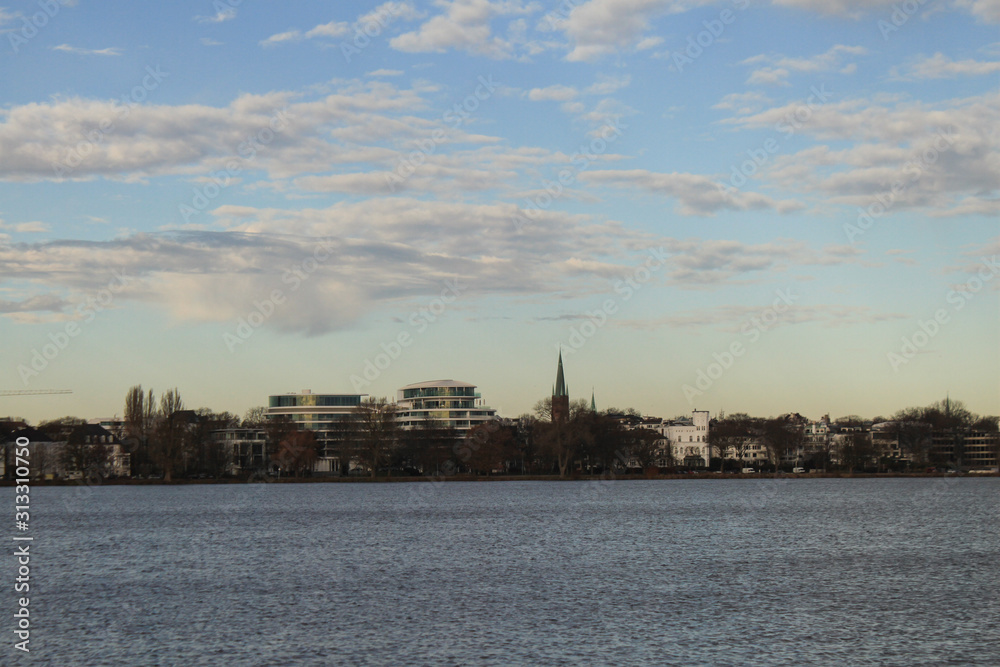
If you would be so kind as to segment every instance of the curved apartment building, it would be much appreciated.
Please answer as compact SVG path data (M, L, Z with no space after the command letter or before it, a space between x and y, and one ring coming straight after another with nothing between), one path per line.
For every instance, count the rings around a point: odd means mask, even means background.
M417 383L405 386L397 391L397 418L401 427L405 429L415 428L429 421L444 427L454 427L462 437L475 426L492 421L496 418L496 410L485 405L476 389L476 385L452 380L440 380Z

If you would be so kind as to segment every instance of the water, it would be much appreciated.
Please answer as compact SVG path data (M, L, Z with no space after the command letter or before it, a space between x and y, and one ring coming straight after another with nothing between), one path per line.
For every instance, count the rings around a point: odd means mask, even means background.
M1000 479L931 479L687 480L415 484L282 484L72 488L43 487L32 489L31 657L13 652L12 623L5 620L0 663L72 665L579 665L606 664L715 665L1000 665ZM3 555L2 614L9 620L15 606L13 557ZM13 489L5 488L0 497L13 512Z

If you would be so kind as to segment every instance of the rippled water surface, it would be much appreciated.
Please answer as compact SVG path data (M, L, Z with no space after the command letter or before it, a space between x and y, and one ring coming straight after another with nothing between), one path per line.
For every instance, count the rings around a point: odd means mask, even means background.
M32 489L32 653L25 663L67 665L461 665L578 665L603 664L729 665L1000 665L1000 479L659 480L624 482L534 482L413 484L280 484ZM9 620L15 603L13 557L3 556L3 616ZM6 620L0 664L22 663L11 649L13 624ZM0 494L13 513L13 488Z

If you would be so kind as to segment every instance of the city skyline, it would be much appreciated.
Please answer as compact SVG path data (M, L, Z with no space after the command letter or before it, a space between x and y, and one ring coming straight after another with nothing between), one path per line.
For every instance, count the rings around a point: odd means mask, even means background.
M310 390L392 397L401 386L443 377L475 384L501 416L518 416L549 395L557 353L562 352L571 397L643 412L664 417L706 411L874 417L954 396L979 415L1000 413L1000 238L998 234L1000 10L992 0L930 3L795 0L702 2L603 0L552 2L457 0L262 7L236 2L187 1L136 9L126 2L12 2L0 9L0 64L7 84L0 94L0 390L73 389L71 396L1 397L0 412L35 421L67 415L104 418L121 409L129 386L180 390L186 405L241 413L273 394Z

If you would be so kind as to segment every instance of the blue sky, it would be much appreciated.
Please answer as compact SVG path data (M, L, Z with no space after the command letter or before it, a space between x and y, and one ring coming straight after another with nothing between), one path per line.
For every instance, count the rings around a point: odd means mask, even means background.
M560 344L571 394L660 416L707 410L874 416L952 396L979 413L1000 413L1000 266L999 1L995 0L859 1L471 0L371 3L172 2L8 2L0 12L0 389L74 389L68 396L2 398L1 414L41 417L120 415L127 387L178 388L188 406L242 412L273 394L299 390L386 395L409 383L446 377L471 382L507 417L525 412L551 389Z

